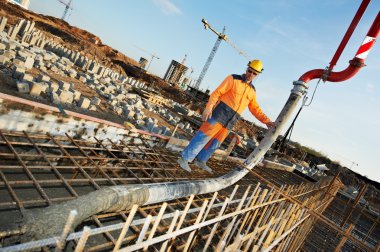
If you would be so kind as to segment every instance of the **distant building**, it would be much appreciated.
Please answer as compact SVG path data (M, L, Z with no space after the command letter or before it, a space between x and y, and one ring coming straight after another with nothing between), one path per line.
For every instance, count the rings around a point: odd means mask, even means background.
M174 60L173 59L167 70L164 77L164 80L172 84L180 84L181 80L182 81L186 74L189 68L182 64Z
M148 60L142 57L140 57L139 64L141 68L145 69L147 65L148 61Z
M29 8L30 0L6 0L9 2L20 6L26 9L28 9Z

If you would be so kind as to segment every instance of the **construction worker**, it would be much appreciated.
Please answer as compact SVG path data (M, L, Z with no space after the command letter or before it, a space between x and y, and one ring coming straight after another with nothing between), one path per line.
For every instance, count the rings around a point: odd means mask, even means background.
M205 164L211 156L227 137L229 132L240 117L241 113L248 107L250 111L255 117L269 128L275 127L274 123L263 113L256 100L256 95L255 88L251 81L263 71L263 63L259 60L251 60L248 64L245 74L239 75L229 75L211 95L202 115L202 119L203 123L186 148L182 151L181 156L177 161L181 168L191 173L191 169L188 163L194 160L194 164L200 168L211 173L213 171Z

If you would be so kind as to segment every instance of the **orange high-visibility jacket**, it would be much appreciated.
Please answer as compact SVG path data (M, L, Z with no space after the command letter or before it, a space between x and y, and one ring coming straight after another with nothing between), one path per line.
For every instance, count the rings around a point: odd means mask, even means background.
M260 121L265 124L271 121L262 111L259 105L256 100L256 92L254 87L249 83L243 83L241 75L229 75L218 87L210 96L209 100L206 106L206 109L212 110L216 106L219 101L223 102L239 114L240 114L245 110L247 106L252 114Z

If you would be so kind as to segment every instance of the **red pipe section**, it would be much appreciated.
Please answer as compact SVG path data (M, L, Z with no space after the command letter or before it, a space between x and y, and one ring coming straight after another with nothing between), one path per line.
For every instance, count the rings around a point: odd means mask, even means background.
M361 18L371 0L363 0L360 6L344 36L340 44L331 61L328 69L331 71L333 69L342 53L350 38Z
M369 52L372 48L380 32L380 13L379 11L362 44L358 50L354 58L349 62L350 64L346 69L340 72L327 72L323 69L315 69L307 72L300 77L298 81L302 81L306 83L313 79L317 79L323 77L324 77L326 81L335 82L341 82L351 78L359 71L361 67L365 66L364 62ZM328 76L324 76L325 73Z

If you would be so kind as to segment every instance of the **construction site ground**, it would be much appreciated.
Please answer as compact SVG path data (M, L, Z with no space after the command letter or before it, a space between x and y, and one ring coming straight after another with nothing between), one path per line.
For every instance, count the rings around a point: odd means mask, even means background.
M174 251L181 251L190 246L193 251L201 251L210 239L208 251L215 251L225 237L230 243L230 251L243 241L254 241L265 249L283 234L280 228L293 225L296 231L276 247L281 252L281 246L301 251L332 251L337 248L343 251L377 251L380 247L380 217L368 209L355 198L348 198L339 193L341 182L332 176L323 177L313 183L297 173L256 166L252 171L236 184L214 194L195 195L166 202L139 207L128 233L121 238L122 226L127 220L130 210L94 214L74 229L74 237L63 244L66 252L79 247L83 228L89 227L97 232L90 235L85 247L86 251L109 251L122 239L123 246L134 246L144 232L144 221L151 216L157 217L164 205L169 216L157 226L157 235L167 235L177 210L184 211L183 227L195 226L202 222L198 218L206 201L213 203L202 221L217 219L229 214L234 214L249 206L246 196L252 194L261 207L235 217L216 221L215 227L211 224L157 243L148 250L156 251L168 241L168 246ZM16 246L34 239L24 238L23 219L26 212L44 208L59 203L66 202L108 186L142 184L182 181L192 181L220 177L242 164L232 158L221 161L213 158L208 163L213 170L212 174L202 170L191 164L192 172L188 173L179 167L176 161L180 155L165 148L166 141L152 135L129 132L120 143L112 142L109 138L85 140L68 134L56 135L5 131L0 128L0 229L1 247ZM171 86L160 78L148 74L137 67L137 62L114 49L102 44L100 38L56 18L40 15L12 6L0 0L0 16L7 16L10 23L14 25L20 17L34 20L37 27L69 48L80 51L123 73L149 83L164 97L189 106L199 114L203 105L189 102L189 96L180 89ZM68 78L49 72L54 80L74 83L76 89L86 96L100 98L101 102L97 111L86 110L70 105L61 105L65 109L122 124L129 119L113 113L108 102L94 90L75 78ZM37 97L17 92L15 82L9 74L9 68L2 65L0 69L0 92L38 102L55 106L47 97ZM161 116L144 108L145 117L158 119L158 125L174 130L174 126ZM249 135L255 133L263 135L263 129L239 121L237 128ZM52 250L57 245L57 241L50 241L45 245L32 247L38 250ZM315 215L306 216L309 209L323 212L323 217ZM227 198L233 203L227 205L225 213L219 212ZM305 224L302 229L295 225L302 220L300 216L305 216ZM189 140L192 135L181 129L176 129ZM237 225L226 235L229 225L236 221ZM242 237L240 242L237 230L248 227L245 232L239 233ZM29 71L35 76L42 72L34 68ZM300 199L301 203L294 203L293 198ZM12 102L14 109L21 105ZM374 206L379 202L375 196ZM281 154L291 160L290 155ZM190 211L185 213L188 204Z

